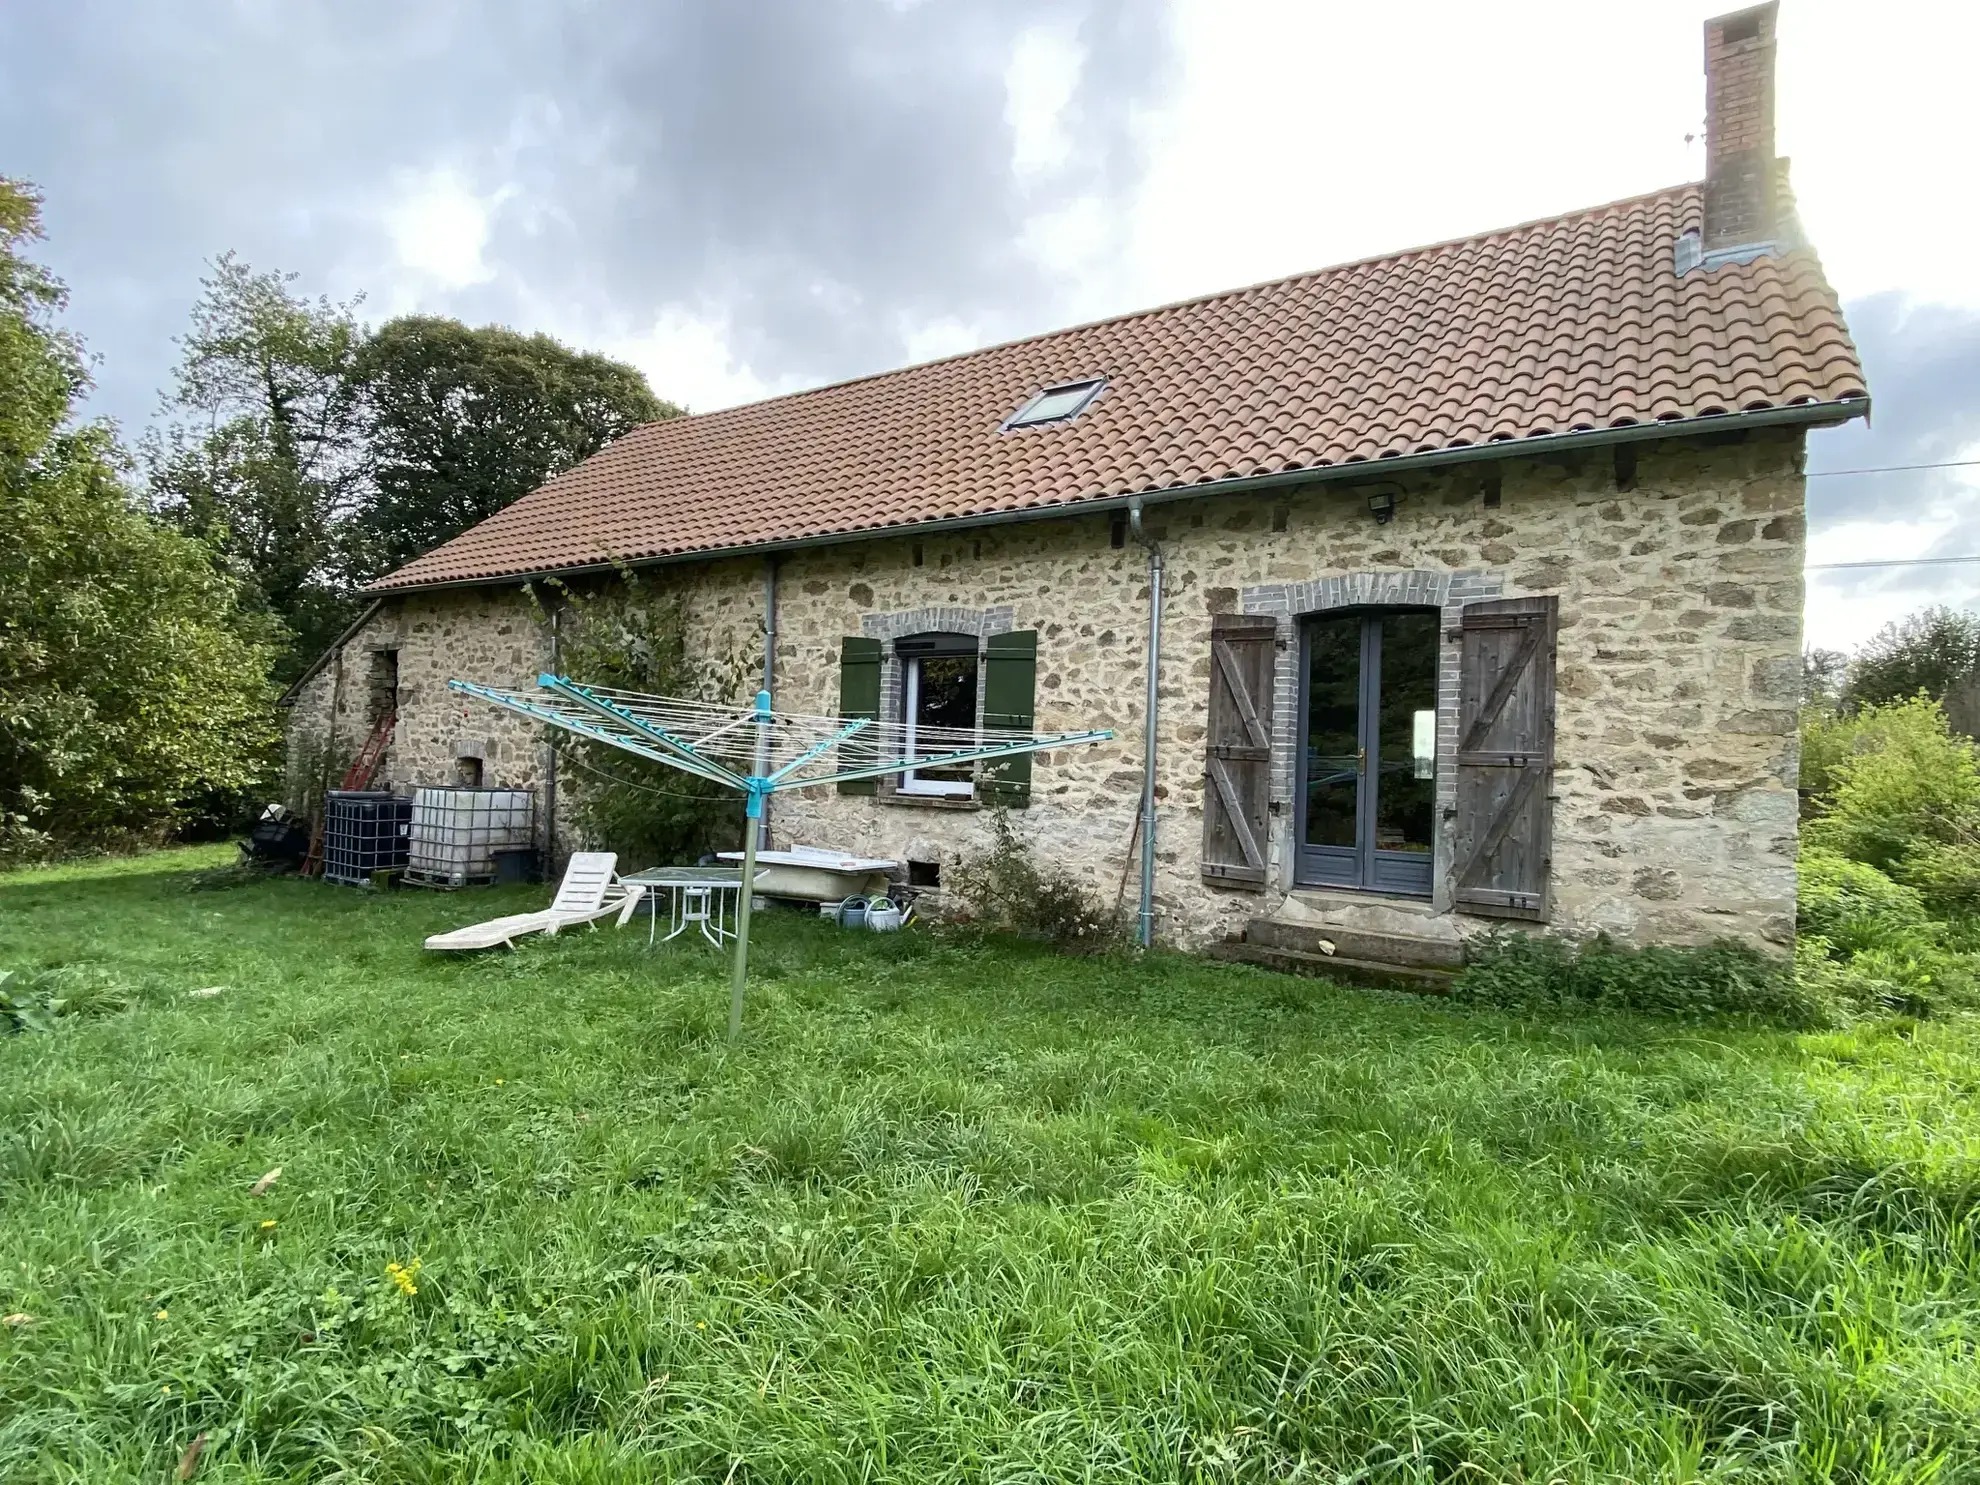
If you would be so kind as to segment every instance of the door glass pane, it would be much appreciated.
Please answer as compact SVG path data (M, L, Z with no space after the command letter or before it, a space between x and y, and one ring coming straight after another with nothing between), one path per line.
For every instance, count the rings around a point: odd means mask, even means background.
M1305 840L1308 845L1355 847L1360 715L1359 703L1362 620L1357 614L1319 621L1310 626L1307 727Z
M977 658L971 655L925 657L911 662L917 669L913 721L918 735L925 729L975 729L976 721ZM926 768L914 771L916 780L939 782L968 782L972 776L973 764L949 768ZM920 738L921 746L937 748L956 745L938 733Z
M1431 851L1435 785L1434 748L1439 615L1433 611L1386 614L1381 619L1380 706L1375 766L1379 779L1376 802L1375 843L1378 850L1424 852Z

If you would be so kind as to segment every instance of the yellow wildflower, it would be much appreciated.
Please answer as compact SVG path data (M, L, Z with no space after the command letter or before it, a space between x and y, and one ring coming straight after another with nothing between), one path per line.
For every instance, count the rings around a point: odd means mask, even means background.
M260 1230L265 1232L275 1229L278 1225L276 1219L265 1219L260 1224Z
M164 1308L160 1308L155 1313L155 1320L164 1321L168 1319L168 1310Z
M416 1256L403 1265L395 1261L387 1264L386 1274L404 1296L409 1297L416 1295L418 1291L416 1281L422 1265L422 1260Z

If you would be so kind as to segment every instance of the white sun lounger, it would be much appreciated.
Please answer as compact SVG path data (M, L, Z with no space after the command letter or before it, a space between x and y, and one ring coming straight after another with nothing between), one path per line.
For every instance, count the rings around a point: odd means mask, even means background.
M426 938L423 946L429 951L471 951L504 945L514 948L514 939L535 931L552 937L563 927L595 922L616 913L621 926L629 919L644 894L644 887L621 885L616 875L616 855L611 853L575 853L570 859L563 881L549 909L502 917Z

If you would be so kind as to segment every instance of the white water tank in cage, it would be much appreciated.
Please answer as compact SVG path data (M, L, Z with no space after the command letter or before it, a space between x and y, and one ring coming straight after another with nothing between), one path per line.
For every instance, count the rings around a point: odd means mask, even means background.
M495 852L530 847L533 843L533 794L526 790L457 787L421 787L414 794L405 872L407 880L428 885L452 887L495 880L496 872Z

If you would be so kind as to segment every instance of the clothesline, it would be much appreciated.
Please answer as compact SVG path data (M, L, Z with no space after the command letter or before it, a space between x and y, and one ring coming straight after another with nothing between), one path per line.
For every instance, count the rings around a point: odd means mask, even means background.
M914 770L952 768L1111 739L1110 729L1048 734L1020 728L919 727L913 720L891 721L775 711L768 692L758 692L754 706L740 707L591 686L546 673L530 693L453 679L449 688L581 737L607 744L744 794L749 825L744 832L742 881L754 883L759 821L766 797L781 791ZM733 1043L740 1030L747 970L753 892L739 893L728 1036Z
M583 685L562 677L544 676L532 693L455 680L449 686L527 717L743 791L761 794L912 769L940 768L1107 740L1113 735L1107 729L1047 734L1019 727L936 727L917 724L913 719L848 718L649 695L617 688Z

